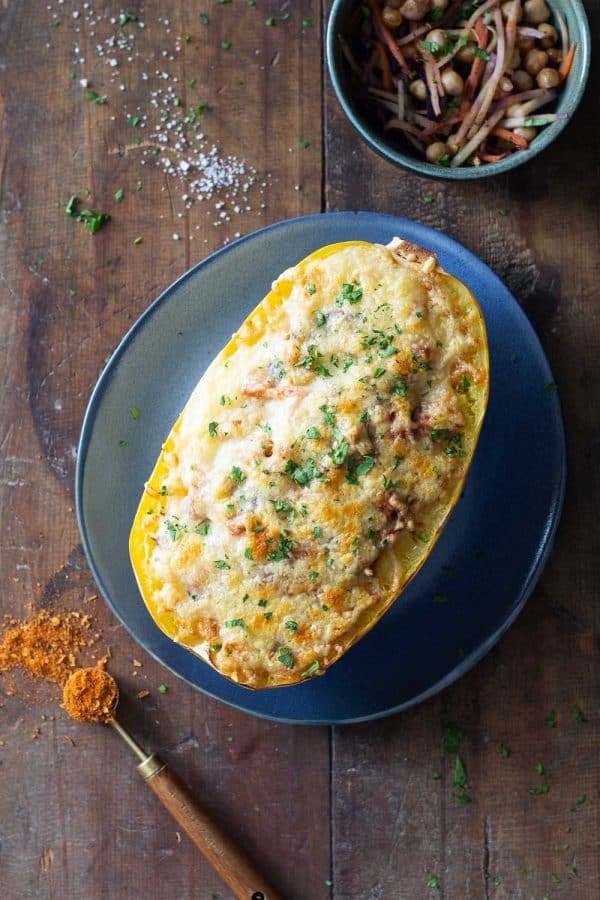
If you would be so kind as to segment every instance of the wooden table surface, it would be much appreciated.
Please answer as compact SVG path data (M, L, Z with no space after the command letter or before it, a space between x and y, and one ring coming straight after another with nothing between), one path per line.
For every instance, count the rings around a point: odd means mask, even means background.
M162 753L290 900L417 900L421 898L596 898L600 889L598 642L600 619L600 477L599 132L597 112L600 69L596 58L583 105L559 140L533 163L505 177L463 185L421 179L391 167L365 147L348 125L332 93L321 59L327 9L314 0L231 0L128 0L128 4L72 0L1 0L0 13L2 56L0 390L1 610L25 617L28 605L94 609L124 695L124 717L137 737ZM565 510L552 557L525 611L489 656L447 691L401 716L353 727L307 728L264 722L220 705L172 677L140 650L100 600L84 558L73 509L73 479L77 440L86 404L105 359L134 320L171 281L226 241L277 220L306 213L359 208L402 214L445 231L471 248L505 280L533 322L556 375L566 421L569 473ZM18 697L3 696L0 719L0 895L4 898L228 898L232 896L141 782L127 749L111 733L70 722L52 699L26 707ZM186 184L161 169L150 138L168 84L186 116L193 110L217 156L243 158L255 181L238 199L217 207L218 196L185 204ZM452 785L454 758L444 752L443 710L464 733L461 749L471 787L471 804L458 804ZM63 211L72 193L112 220L94 236ZM123 27L132 49L106 45L124 9L139 17ZM535 763L543 763L551 792L532 796L527 789L540 782ZM593 33L600 33L600 1L585 0ZM88 84L107 103L89 101L82 79ZM506 759L497 752L498 741L510 748Z

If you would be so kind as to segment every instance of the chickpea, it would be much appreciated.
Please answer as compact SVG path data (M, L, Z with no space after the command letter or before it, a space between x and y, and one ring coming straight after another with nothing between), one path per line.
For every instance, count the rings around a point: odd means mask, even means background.
M533 38L525 37L517 35L516 40L516 45L519 50L523 54L534 48L535 42Z
M387 5L382 9L382 20L388 27L395 28L401 25L403 21L402 15L399 10Z
M518 136L523 138L530 143L536 137L537 133L537 129L533 127L518 127L514 129L514 133Z
M423 19L430 10L430 0L406 0L400 8L402 15L407 19L411 21L417 21Z
M557 32L553 25L546 23L542 23L538 26L538 30L544 35L539 41L540 44L545 50L556 45L558 38Z
M502 76L499 83L499 87L502 93L510 93L513 89L513 84L510 78L506 76Z
M441 29L433 29L426 34L425 40L430 43L434 43L438 45L440 51L445 51L447 44L447 40L446 33Z
M550 17L550 11L544 0L526 0L524 7L525 20L532 25L537 25L547 21Z
M524 92L532 89L534 84L533 79L529 73L523 69L516 70L512 77L513 83L518 90Z
M548 59L549 65L555 66L559 66L562 61L563 57L563 51L556 47L549 47L546 51L548 55Z
M424 102L427 97L427 91L425 83L422 79L416 79L410 83L409 92L418 100Z
M468 43L457 52L456 57L461 63L470 64L475 57L474 51L476 46L472 43Z
M457 136L453 134L448 137L447 142L447 146L449 154L453 156L457 153L459 148Z
M528 52L525 58L525 69L530 75L535 76L544 68L547 66L548 60L548 54L544 51L533 48Z
M539 71L536 78L538 86L541 88L548 89L556 87L560 84L560 77L558 71L555 69L546 67Z
M522 62L522 58L518 48L515 47L512 52L510 59L509 58L508 68L514 70L519 68Z
M441 75L441 79L443 87L446 93L451 96L458 96L462 94L464 89L464 80L453 68L445 68Z
M508 19L513 4L512 0L507 0L501 4L501 10L504 20ZM523 17L523 10L521 5L519 4L516 20L517 24L521 22Z
M428 161L432 163L437 163L440 158L449 152L446 144L442 142L435 142L427 147L425 154Z

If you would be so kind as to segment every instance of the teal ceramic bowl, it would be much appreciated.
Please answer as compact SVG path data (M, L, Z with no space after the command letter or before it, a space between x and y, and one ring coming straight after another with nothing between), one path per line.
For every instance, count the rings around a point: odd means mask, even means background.
M421 158L399 132L385 134L365 113L365 104L356 87L356 81L343 54L339 37L340 33L350 44L353 30L356 26L356 14L362 4L361 0L335 0L330 15L327 32L327 59L330 76L338 99L348 119L364 140L375 150L391 162L422 175L453 180L472 180L502 174L527 162L544 150L568 125L583 95L589 71L591 42L588 20L581 0L546 0L551 9L561 11L567 22L570 38L577 46L573 67L552 111L563 113L564 117L541 129L527 150L514 152L499 162L477 166L465 166L452 169L432 164Z

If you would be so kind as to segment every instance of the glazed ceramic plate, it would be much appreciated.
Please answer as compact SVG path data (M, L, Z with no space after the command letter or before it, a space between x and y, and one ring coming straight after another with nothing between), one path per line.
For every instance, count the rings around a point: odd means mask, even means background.
M242 239L201 262L168 288L133 326L111 358L94 391L84 421L77 461L76 494L78 519L89 564L106 601L137 642L168 669L208 695L253 714L291 723L344 723L391 715L432 695L466 672L493 646L519 613L538 579L550 551L562 505L565 477L565 444L560 408L550 369L532 327L509 291L479 259L447 236L409 220L371 213L340 213L304 217L279 223ZM373 630L323 675L300 685L257 692L231 683L191 653L171 641L155 626L138 592L128 556L128 536L139 498L166 436L205 368L282 271L322 245L355 239L386 243L396 235L435 251L443 268L466 283L480 302L488 328L491 362L490 404L463 496L423 568ZM141 413L136 421L129 411L134 405Z

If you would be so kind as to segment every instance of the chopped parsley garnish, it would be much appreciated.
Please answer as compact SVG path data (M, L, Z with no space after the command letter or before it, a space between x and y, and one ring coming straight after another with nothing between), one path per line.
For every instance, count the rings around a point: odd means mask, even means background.
M329 454L333 462L337 465L342 465L347 455L349 449L349 445L345 441L341 441L336 448L332 449Z
M286 629L294 633L298 633L298 626L296 622L292 620L288 620L285 624Z
M310 146L310 141L304 139L302 139L298 141L299 145L302 149L308 149Z
M374 378L379 378L385 374L386 373L386 369L379 367L377 368L376 368L373 374L374 374Z
M160 495L163 496L169 496L169 492L167 487L164 483L161 487L160 491Z
M543 775L545 770L543 765L540 761L536 761L534 765L534 769L535 773L539 775Z
M316 317L317 327L321 327L325 325L326 323L326 318L325 314L321 311L320 310L316 312Z
M465 793L461 793L457 795L457 801L462 805L467 805L471 802L471 798Z
M128 443L126 440L122 439L118 441L118 446L121 448L127 447Z
M553 712L545 719L545 723L547 727L552 728L556 727L557 722L557 718L555 712Z
M119 26L122 27L126 24L138 21L138 16L129 12L125 12L120 14L118 22Z
M246 547L248 548L245 548L244 553L245 558L251 561L253 561L252 549L250 547Z
M82 222L91 234L95 234L104 224L110 220L110 215L103 213L97 213L88 208L78 211L78 207L80 202L76 195L72 195L69 199L65 208L66 215L75 218L77 222Z
M342 306L346 300L352 305L358 303L362 299L363 291L358 282L351 283L343 283L341 293L337 296L335 301L337 306Z
M311 676L316 673L319 669L319 662L315 660L301 675L302 678L307 678Z
M187 532L187 526L182 524L177 521L177 517L174 517L175 521L168 520L165 522L165 526L168 533L173 541L176 541L182 534Z
M228 40L225 40L221 41L221 48L226 50L231 48L232 44L232 42Z
M502 742L498 742L496 745L496 749L499 755L503 758L507 758L510 756L510 752L507 746Z
M321 439L321 435L317 428L311 425L307 430L306 434L307 438L315 440Z
M267 559L271 561L278 561L290 558L293 548L293 542L282 535L280 535L277 549L270 551L267 555Z
M258 606L263 608L267 606L267 600L263 598L262 598L258 600Z
M322 535L322 530L320 526L314 526L313 530L313 534L315 538L320 538Z
M435 57L440 53L441 49L441 45L434 41L430 41L423 40L419 41L420 48L421 47Z
M293 669L295 664L294 657L292 653L289 649L285 647L281 647L279 651L278 658L279 662L280 662L289 669Z
M311 296L315 294L317 289L315 284L309 284L306 289L307 293Z
M304 18L302 21L302 27L305 28L311 27L312 23L312 19L308 18Z
M246 624L243 618L233 618L235 619L226 620L224 623L225 627L229 628L238 627L243 628L241 629L247 630Z
M326 604L322 604L321 607L322 611L327 612L329 611L330 607Z
M210 533L211 524L209 519L205 519L199 523L195 526L194 531L197 534L205 536Z
M159 693L165 695L168 691L168 687L164 684L160 684L157 689Z
M472 384L472 380L468 375L464 374L461 380L455 387L456 392L460 394L467 394Z
M406 396L408 389L408 383L402 381L394 386L393 392L399 396L403 397Z
M429 535L425 532L421 532L416 536L424 543L428 543L429 541Z
M87 90L86 95L87 99L91 102L97 105L105 105L107 102L107 97L99 95L96 91L91 90Z
M323 413L325 423L332 427L335 425L336 417L336 407L332 407L330 408L325 405L318 407Z
M531 787L528 788L528 794L532 795L540 795L549 793L551 787L545 783L540 785Z
M440 883L438 876L434 875L430 875L427 880L426 886L433 889L439 889Z
M237 483L242 483L246 478L246 476L239 467L233 466L230 472L231 479Z
M224 570L227 569L227 570L231 569L231 567L225 560L219 559L217 561L216 559L214 564L216 568Z
M466 457L466 452L462 446L463 434L459 433L454 434L447 429L432 429L431 434L431 439L434 444L442 440L447 442L447 445L444 449L444 455L451 457Z
M573 708L573 713L575 720L582 723L587 722L587 718L581 708L577 704Z
M461 757L457 752L453 777L453 784L455 787L464 788L468 786L468 781L466 769Z
M366 456L359 460L357 457L352 457L348 460L346 477L349 482L356 485L359 483L357 479L371 471L375 464L375 460L370 456Z
M490 61L490 55L484 50L478 47L474 47L473 52L474 56L478 57L486 61Z
M509 210L506 208L499 208L498 211L499 215L505 217L509 215Z
M369 419L369 413L368 411L364 411L359 417L359 421L364 424L368 423Z
M214 421L213 421L209 423L208 430L210 436L213 437L217 437L218 422Z
M275 19L272 17L270 17L265 20L265 25L269 27L273 27L275 24ZM226 0L226 2L230 2L230 0ZM220 0L221 3L224 0Z
M264 613L264 619L266 620L270 620L272 617L273 613L271 612L268 612Z
M127 122L130 126L134 127L138 126L141 120L139 116L135 115L128 115L127 118Z
M324 478L317 470L315 466L314 459L309 458L303 466L299 466L292 460L287 461L285 469L285 473L290 475L293 481L302 486L308 486L313 478Z
M210 649L215 652L219 651L222 647L222 644L218 643L217 643L210 645Z
M120 202L124 199L125 195L123 189L119 189L114 195L114 198L116 202Z
M141 410L136 406L134 406L130 408L130 413L132 417L135 421L139 419L141 414Z

